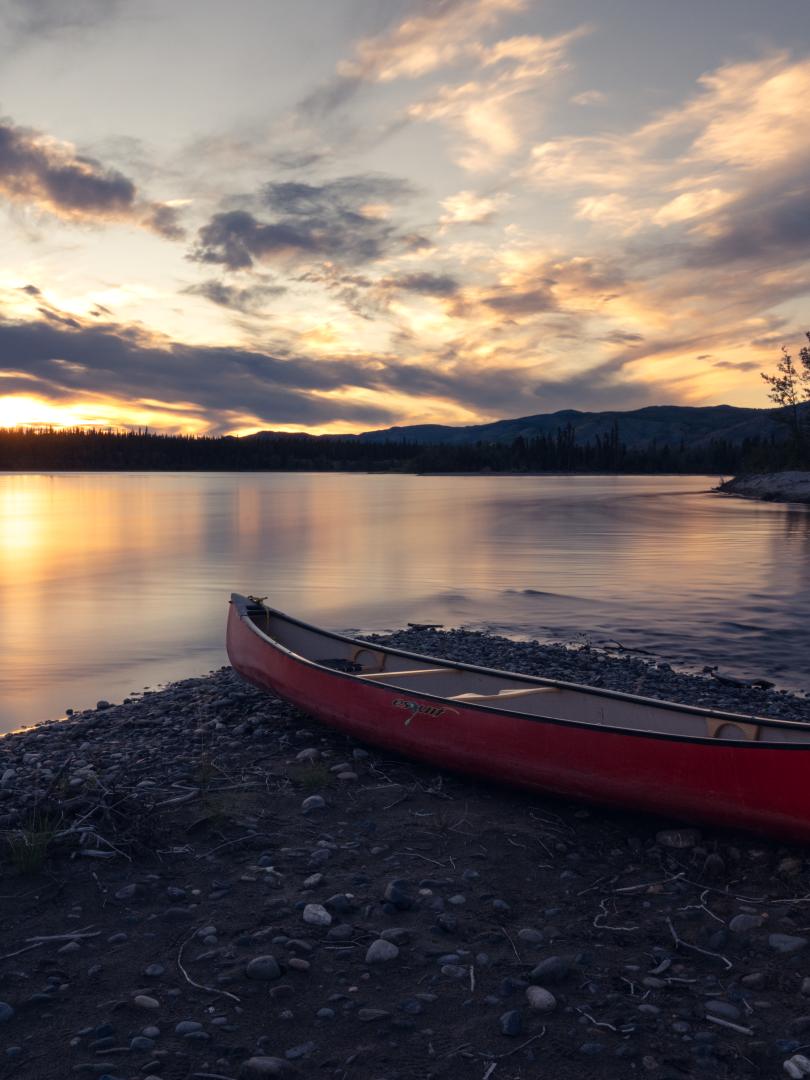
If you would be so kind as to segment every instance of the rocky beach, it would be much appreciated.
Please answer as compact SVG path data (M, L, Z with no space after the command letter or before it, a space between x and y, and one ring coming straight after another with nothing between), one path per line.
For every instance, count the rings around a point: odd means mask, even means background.
M780 472L752 474L743 474L721 484L718 490L726 494L766 501L810 503L810 472L799 470L789 470Z
M537 796L450 774L347 739L223 670L9 735L0 744L0 1079L237 1080L288 1075L339 1080L605 1078L759 1077L810 1074L810 865L805 848L779 841ZM414 629L383 639L414 651L730 710L810 721L810 696L726 679L715 670L691 676L644 656L514 641L478 633Z

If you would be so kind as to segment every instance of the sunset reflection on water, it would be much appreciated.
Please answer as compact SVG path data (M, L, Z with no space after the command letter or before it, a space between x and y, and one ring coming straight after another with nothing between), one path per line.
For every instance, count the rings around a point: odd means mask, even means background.
M337 629L387 629L415 620L490 627L520 636L611 638L650 649L674 663L719 663L728 671L775 677L780 684L810 688L807 660L810 619L810 512L802 508L747 502L706 494L715 481L705 477L436 477L327 474L0 474L0 731L171 680L200 673L224 663L223 638L226 600L231 590L267 595L276 607Z

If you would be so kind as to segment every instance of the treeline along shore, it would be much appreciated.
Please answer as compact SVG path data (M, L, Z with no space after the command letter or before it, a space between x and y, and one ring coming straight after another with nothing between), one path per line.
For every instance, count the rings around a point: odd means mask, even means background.
M555 433L496 442L482 440L466 444L430 443L391 438L377 441L360 438L274 433L242 438L154 434L149 431L0 429L0 470L309 471L385 472L535 472L728 474L775 471L790 464L789 448L775 436L752 436L737 442L715 437L699 445L653 440L645 446L626 446L617 422L607 434L580 440L571 424L559 427Z

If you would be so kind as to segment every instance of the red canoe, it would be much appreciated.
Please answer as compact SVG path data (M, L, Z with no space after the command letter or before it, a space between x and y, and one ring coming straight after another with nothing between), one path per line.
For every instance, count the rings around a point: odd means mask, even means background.
M810 726L801 723L719 712L580 685L439 660L330 633L275 611L254 598L232 595L227 632L227 651L233 667L250 682L269 690L322 721L357 738L445 767L532 789L671 816L810 840Z

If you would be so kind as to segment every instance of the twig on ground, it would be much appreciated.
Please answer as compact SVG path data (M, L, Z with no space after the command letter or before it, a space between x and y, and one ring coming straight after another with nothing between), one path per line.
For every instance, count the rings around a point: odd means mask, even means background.
M541 1031L507 1052L494 1056L495 1060L498 1061L513 1055L533 1042L543 1037L546 1032L545 1025ZM481 1056L491 1059L493 1055L486 1054Z
M594 1017L585 1010L577 1006L576 1010L596 1027L606 1028L617 1033L618 1029L612 1024L608 1022L596 1020Z
M500 927L501 931L509 942L512 948L518 962L522 964L522 960L519 954L514 942L512 938L504 927Z
M751 1036L755 1033L752 1029L723 1019L715 1016L707 1015L706 1020L717 1025L734 1031L743 1034Z
M234 1001L240 1004L241 999L235 995L227 991L206 986L197 982L190 977L182 962L182 956L184 948L193 938L198 932L200 928L196 928L192 933L180 946L176 962L179 970L189 984L210 993L220 996L225 996Z
M617 926L609 925L603 921L598 921L608 918L609 914L606 901L603 898L600 902L601 913L596 915L592 921L592 925L598 929L605 929L615 931L632 932L639 929L638 925L630 926Z
M681 945L696 952L721 960L726 966L727 970L731 970L733 966L732 962L726 957L721 954L704 949L683 940L677 933L670 917L666 915L665 920L669 928L676 946Z
M642 883L635 885L622 887L613 890L614 893L619 894L629 893L668 883L677 880L684 878L684 873L681 872L670 877L656 881Z

